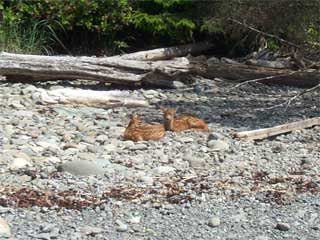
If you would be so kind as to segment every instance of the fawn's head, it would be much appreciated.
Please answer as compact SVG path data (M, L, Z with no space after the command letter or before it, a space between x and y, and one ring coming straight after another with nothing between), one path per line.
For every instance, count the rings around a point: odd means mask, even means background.
M142 123L142 122L139 116L135 113L133 113L130 118L129 126L130 125L136 125Z
M161 108L161 110L164 114L164 120L166 121L170 121L174 119L175 114L177 110L178 109L170 108Z

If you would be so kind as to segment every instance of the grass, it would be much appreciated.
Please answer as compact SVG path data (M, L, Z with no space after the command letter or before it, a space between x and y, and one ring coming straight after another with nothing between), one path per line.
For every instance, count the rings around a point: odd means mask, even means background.
M0 51L4 51L13 53L36 54L41 54L52 55L53 51L52 46L56 44L60 44L63 48L64 46L59 39L53 27L54 26L63 27L58 22L54 22L50 23L44 20L39 21L34 21L28 24L7 24L4 22L0 22Z

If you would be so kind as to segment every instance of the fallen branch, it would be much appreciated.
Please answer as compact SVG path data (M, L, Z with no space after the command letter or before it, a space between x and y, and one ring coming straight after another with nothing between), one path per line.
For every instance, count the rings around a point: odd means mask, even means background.
M319 87L320 89L320 82L319 84L311 88L306 89L302 91L294 96L290 98L286 101L284 103L278 104L274 106L268 108L264 108L263 110L267 110L274 109L274 108L286 106L285 111L287 110L287 109L290 105L292 101L310 92L312 92L318 89Z
M242 82L238 84L231 88L232 89L234 89L246 84L257 82L264 80L267 80L281 77L288 76L295 74L297 72L289 72L291 73L277 75L273 76L271 76L260 78L249 80Z
M229 20L240 25L245 27L253 31L265 36L273 38L281 42L294 47L298 49L301 47L291 42L281 38L273 34L268 33L264 32L261 31L247 24L231 18L229 18Z
M235 133L234 136L235 138L253 140L258 139L262 139L277 135L284 133L291 132L291 131L303 129L312 127L318 125L320 125L320 117L317 117L309 119L295 122L281 125L269 128L259 129L250 131L246 131Z
M252 82L257 82L265 84L280 84L293 86L300 87L313 87L320 83L320 71L316 70L307 70L295 71L288 69L275 69L250 65L242 64L212 63L208 65L207 70L203 76L209 79L219 78L226 79L232 81L240 82L244 84Z
M38 89L39 97L41 104L68 104L78 106L85 106L106 108L121 107L121 106L128 107L148 107L148 102L143 99L135 98L131 97L128 92L122 91L99 91L76 89L71 89L68 88L64 89L59 89L48 91L42 89Z

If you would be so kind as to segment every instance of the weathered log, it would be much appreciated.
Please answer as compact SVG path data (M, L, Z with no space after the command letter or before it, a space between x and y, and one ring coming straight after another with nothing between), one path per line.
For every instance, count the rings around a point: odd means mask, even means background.
M248 65L251 65L263 67L269 68L280 69L292 69L293 65L292 62L283 60L277 60L273 61L260 59L250 59L246 61L247 66Z
M260 83L273 84L277 84L290 85L300 87L312 87L320 83L320 71L314 70L295 71L288 69L277 69L241 64L214 63L213 63L208 64L207 72L203 75L207 78L212 79L216 77L230 80L235 81L243 82L251 79L255 79L266 78L272 76L279 76L268 79L263 79L259 81Z
M43 89L37 89L39 96L39 101L43 104L66 104L76 106L85 106L107 108L111 108L123 106L126 107L146 107L150 104L142 98L135 98L131 96L128 92L124 91L98 91L78 89L73 89L65 88L61 89L52 90L48 91Z
M190 44L180 46L164 48L156 49L152 50L142 51L134 53L126 54L119 56L123 59L129 60L150 61L165 60L172 59L172 58L185 56L189 54L196 54L200 53L209 49L213 46L212 44L205 42L200 43Z
M156 85L170 87L174 87L173 81L184 81L188 75L205 71L206 66L206 62L202 59L187 58L183 57L170 60L160 61L145 61L127 60L120 57L101 58L87 57L55 56L46 56L30 55L12 54L4 52L0 54L0 75L6 76L7 80L26 79L30 79L30 81L71 80L80 79L93 80L101 82L124 84L130 84L139 85L143 84Z
M268 137L290 132L296 130L313 127L313 126L320 125L320 117L317 117L309 119L295 122L294 122L273 127L269 128L259 129L250 131L246 131L235 133L234 136L236 138L252 140L259 139L267 138Z

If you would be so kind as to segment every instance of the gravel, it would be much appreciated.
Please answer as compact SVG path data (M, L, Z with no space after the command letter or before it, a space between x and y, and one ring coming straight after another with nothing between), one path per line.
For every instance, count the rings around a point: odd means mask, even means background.
M285 112L282 108L267 110L262 109L281 103L301 89L256 84L244 85L231 91L232 84L221 81L198 79L195 87L176 90L162 89L134 89L128 90L132 96L145 97L151 104L150 108L128 109L124 108L106 109L57 105L43 106L34 92L36 87L51 89L62 86L64 82L29 84L0 82L0 239L111 239L251 239L260 240L283 239L320 239L320 143L319 126L258 141L235 140L232 136L234 132L273 126L319 115L320 100L319 92L303 96L291 104ZM179 107L178 114L190 114L200 117L209 123L210 133L188 131L180 133L167 132L166 136L158 141L139 142L123 141L121 135L127 125L131 112L137 112L145 122L163 122L160 107Z

